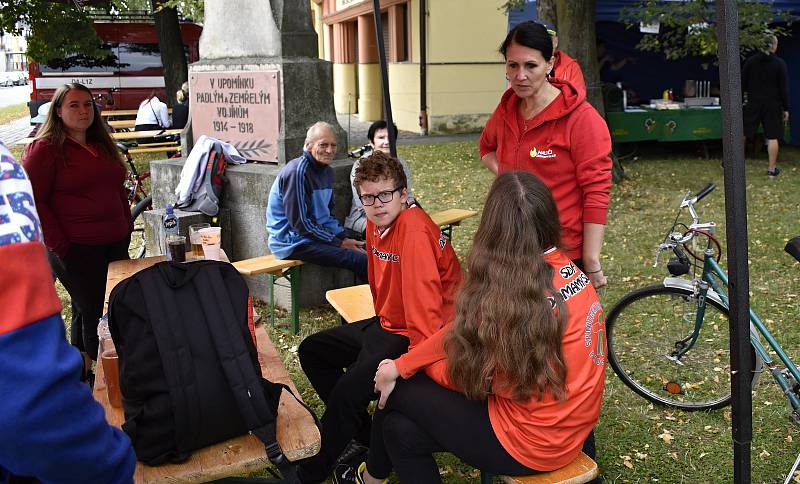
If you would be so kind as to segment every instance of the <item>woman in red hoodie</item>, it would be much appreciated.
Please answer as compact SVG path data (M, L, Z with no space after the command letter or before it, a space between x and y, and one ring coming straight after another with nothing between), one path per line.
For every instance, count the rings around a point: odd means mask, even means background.
M366 472L361 472L364 484L376 484L394 468L403 483L425 484L441 482L433 452L450 452L472 466L499 475L525 475L562 468L577 457L598 420L604 386L605 350L605 327L602 307L588 278L559 248L559 221L556 206L546 186L534 175L518 171L499 175L490 189L468 259L465 281L457 297L454 321L395 360L382 360L375 375L375 390L380 392L379 411L375 413Z
M605 122L577 89L566 80L546 78L553 66L553 44L546 28L540 24L529 21L520 24L510 31L500 48L506 62L506 73L510 86L487 123L480 140L480 155L484 164L495 174L516 170L528 171L540 177L551 191L558 208L565 252L589 277L595 289L607 284L600 262L611 181L611 139Z
M97 325L103 309L108 262L127 258L131 231L131 215L124 184L127 172L117 149L98 113L91 91L80 83L69 83L56 90L49 113L35 139L24 151L23 164L30 178L52 269L70 294L73 311L70 342L96 361L98 346Z

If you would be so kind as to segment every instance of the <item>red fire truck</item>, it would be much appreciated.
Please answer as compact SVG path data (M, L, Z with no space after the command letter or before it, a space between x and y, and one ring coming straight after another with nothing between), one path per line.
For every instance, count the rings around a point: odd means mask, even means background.
M55 90L65 83L78 82L87 86L100 100L104 109L137 109L140 103L154 90L161 100L165 100L165 84L156 30L154 23L141 21L95 21L94 26L98 36L103 41L102 49L108 52L108 56L96 58L78 54L64 59L55 59L43 64L31 62L29 66L29 76L32 86L31 101L29 105L32 116L36 114L39 105L50 100ZM195 62L199 58L198 45L202 27L196 23L180 23L181 33L188 62Z

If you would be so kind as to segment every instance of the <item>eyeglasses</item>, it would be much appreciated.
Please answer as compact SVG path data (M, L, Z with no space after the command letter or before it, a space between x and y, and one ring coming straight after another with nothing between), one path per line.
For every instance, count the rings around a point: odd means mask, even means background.
M359 196L359 198L364 206L372 206L375 202L376 198L385 203L392 201L394 192L398 191L403 189L405 187L397 187L396 189L390 190L380 192L376 195L367 194Z

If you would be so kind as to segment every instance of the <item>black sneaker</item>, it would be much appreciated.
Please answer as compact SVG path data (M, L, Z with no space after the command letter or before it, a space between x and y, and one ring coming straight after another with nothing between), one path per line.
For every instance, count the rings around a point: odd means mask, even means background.
M368 451L368 448L354 439L349 442L347 446L338 458L336 462L337 464L346 463L358 463L364 460L359 457L365 456Z
M358 470L361 465L366 462L368 452L368 448L352 439L338 459L334 467L333 478L333 484L358 484Z
M773 178L779 176L781 172L781 169L777 167L773 170L768 170L767 173L770 178Z

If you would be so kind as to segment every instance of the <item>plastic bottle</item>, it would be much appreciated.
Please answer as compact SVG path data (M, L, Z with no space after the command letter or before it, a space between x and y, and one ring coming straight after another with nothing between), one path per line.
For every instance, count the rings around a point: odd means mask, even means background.
M166 204L165 209L165 214L162 220L163 228L163 238L161 242L162 254L166 255L168 260L172 260L167 249L166 239L171 235L179 235L179 229L177 216L174 213L174 207L170 204Z

